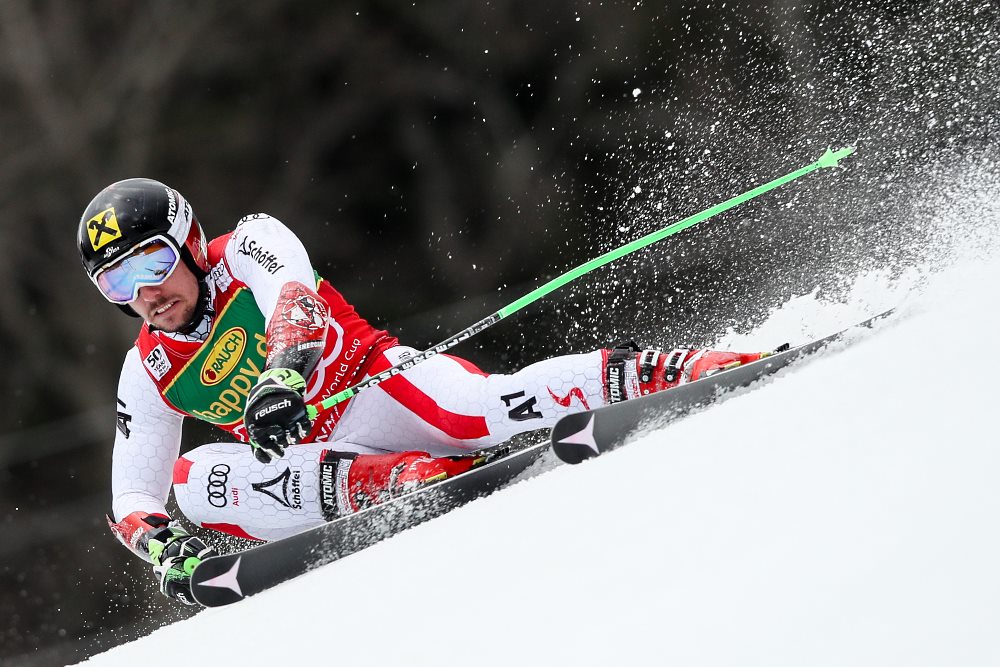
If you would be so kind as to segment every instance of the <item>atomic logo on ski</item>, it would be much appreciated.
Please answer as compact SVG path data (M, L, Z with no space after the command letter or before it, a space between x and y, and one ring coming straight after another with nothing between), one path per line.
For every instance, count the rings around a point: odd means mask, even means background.
M237 578L242 557L239 557L228 571L213 578L200 583L201 586L205 586L229 589L239 596L244 597Z
M600 450L594 438L594 431L595 417L593 413L584 428L577 432L564 437L559 440L559 444L574 444L586 446L593 450L596 454L600 454Z

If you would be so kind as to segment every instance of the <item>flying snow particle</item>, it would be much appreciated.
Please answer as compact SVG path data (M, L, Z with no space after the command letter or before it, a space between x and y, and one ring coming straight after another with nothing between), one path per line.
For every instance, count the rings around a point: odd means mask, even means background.
M637 98L642 92L640 88L634 88L632 92L633 98Z

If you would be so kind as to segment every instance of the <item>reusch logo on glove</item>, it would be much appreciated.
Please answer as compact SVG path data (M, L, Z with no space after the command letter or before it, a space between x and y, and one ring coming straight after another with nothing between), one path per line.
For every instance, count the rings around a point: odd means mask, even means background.
M259 419L275 411L291 406L291 400L286 398L282 401L273 405L262 408L254 413L255 418Z

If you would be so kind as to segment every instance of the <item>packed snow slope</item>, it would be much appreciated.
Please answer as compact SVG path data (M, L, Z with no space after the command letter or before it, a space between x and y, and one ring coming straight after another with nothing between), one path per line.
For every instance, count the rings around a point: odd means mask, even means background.
M725 343L758 349L828 333L899 302L899 315L879 328L783 372L773 381L636 441L621 450L579 466L562 466L237 605L206 612L93 658L92 664L133 666L180 650L189 664L470 665L979 665L1000 665L1000 450L997 425L1000 364L995 338L1000 325L996 296L1000 262L986 260L967 263L916 288L892 291L878 275L859 281L848 301L830 305L808 296L794 300L750 336L727 336Z

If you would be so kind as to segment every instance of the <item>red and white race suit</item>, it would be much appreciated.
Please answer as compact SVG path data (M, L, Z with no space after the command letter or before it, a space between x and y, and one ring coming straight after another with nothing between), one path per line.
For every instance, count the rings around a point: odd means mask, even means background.
M112 470L113 513L125 542L134 544L144 514L166 515L165 503L172 485L181 512L202 527L258 539L278 539L328 520L333 496L341 514L357 507L346 500L347 464L333 491L321 484L321 460L325 451L371 454L418 451L437 457L467 453L505 441L517 433L551 427L560 416L673 386L728 364L750 361L761 356L699 350L647 351L602 350L547 359L510 374L488 374L462 358L440 354L319 415L306 442L289 447L283 457L263 465L250 453L242 420L246 396L265 364L268 325L276 313L282 288L292 281L312 287L327 306L323 357L307 381L306 402L316 402L402 361L417 351L364 321L340 293L315 275L305 248L288 228L272 217L260 214L242 219L234 231L209 243L210 272L206 280L212 305L193 334L164 333L144 325L135 345L126 355L119 384L118 423ZM231 433L231 441L204 445L179 457L182 421L188 415L210 422Z

